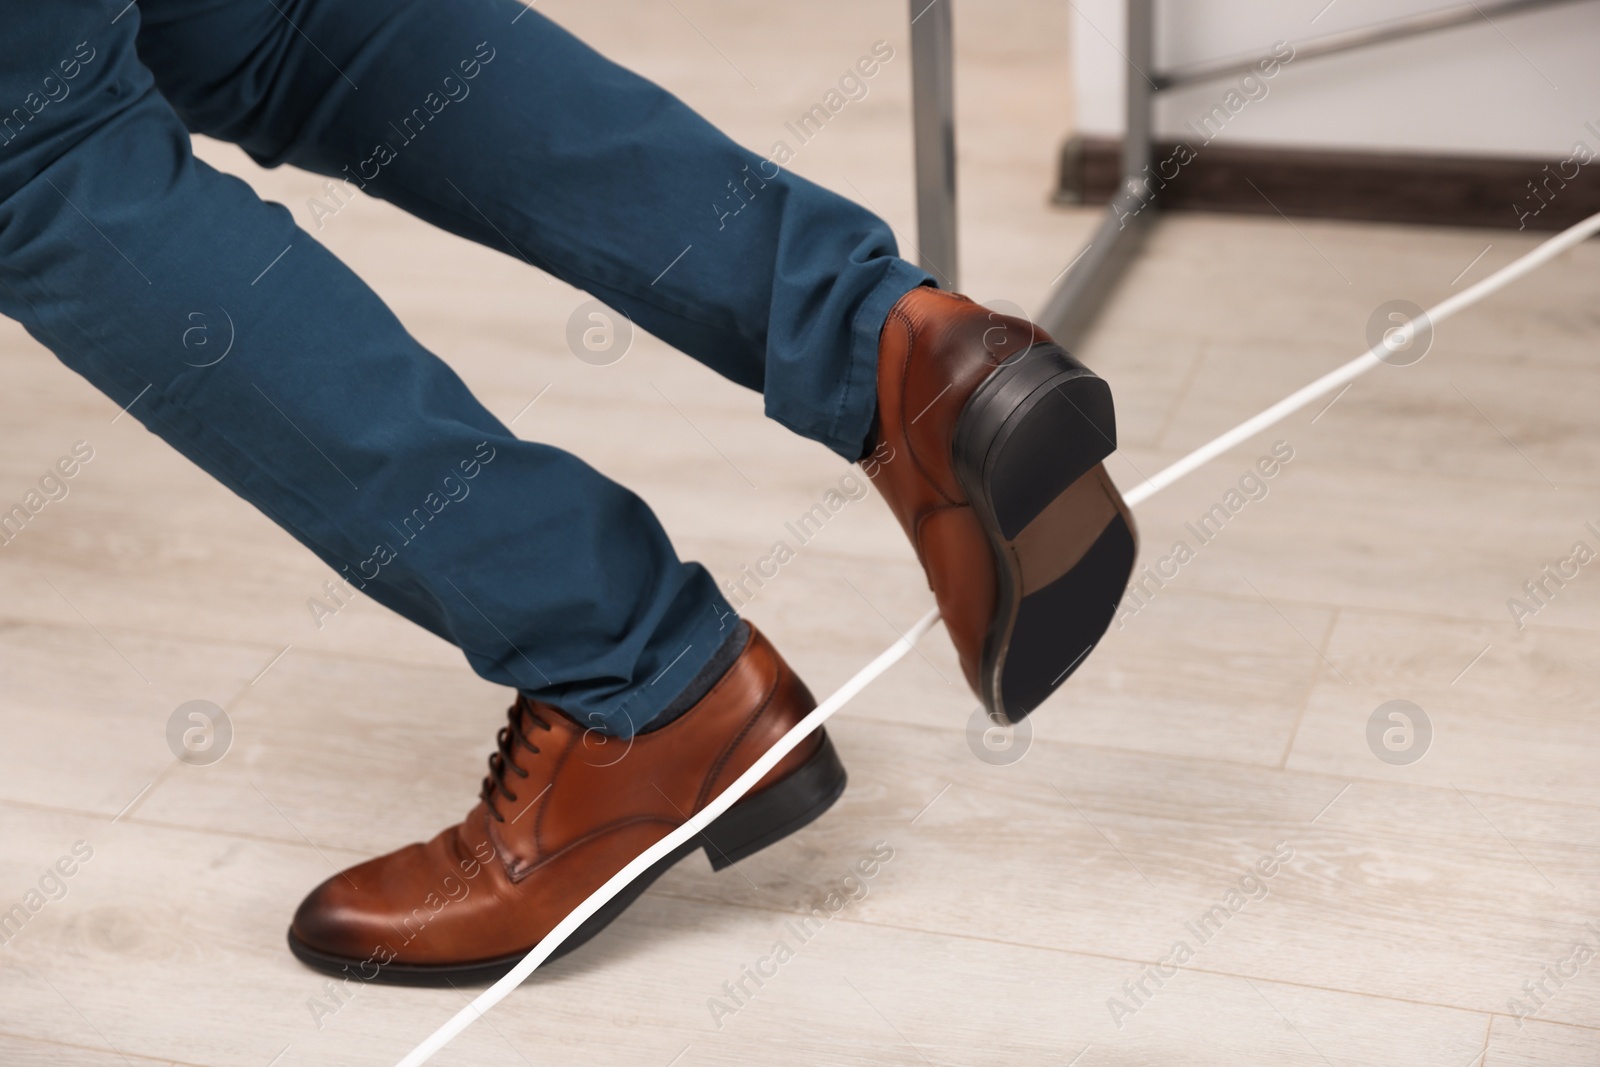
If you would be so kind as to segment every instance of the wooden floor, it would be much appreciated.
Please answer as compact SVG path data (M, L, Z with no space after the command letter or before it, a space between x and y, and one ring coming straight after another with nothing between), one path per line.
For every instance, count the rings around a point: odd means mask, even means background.
M942 630L842 712L831 727L852 778L842 802L814 826L726 873L686 861L591 946L539 974L437 1060L442 1064L793 1065L1575 1065L1600 1057L1600 635L1600 562L1584 567L1519 627L1506 602L1582 543L1600 550L1600 248L1592 242L1444 328L1422 363L1379 371L1151 500L1138 515L1152 568L1182 539L1194 550L998 758L968 735L973 705ZM76 843L93 854L0 953L0 1061L8 1065L390 1065L464 1001L458 992L365 987L340 1001L285 951L282 932L299 898L333 869L432 833L468 809L508 695L472 676L454 650L363 600L316 628L307 607L327 569L5 323L0 331L0 502L14 501L80 439L96 457L0 558L0 911L20 901ZM762 419L760 401L644 336L617 365L590 367L565 349L565 320L584 297L510 258L442 236L371 200L341 211L320 232L506 420L548 388L515 429L574 450L649 499L687 556L733 575L847 472L827 452ZM1163 222L1082 354L1116 390L1124 447L1111 466L1124 487L1364 348L1368 315L1394 297L1431 304L1531 247L1519 234L1182 216ZM763 148L880 37L898 49L883 75L793 163L911 231L905 5L878 0L754 8L718 0L635 6L619 27L611 4L540 4L612 55L667 83L746 143ZM965 288L1035 309L1096 218L1045 206L1053 146L1066 124L1065 7L1031 0L958 5ZM829 692L931 605L912 554L880 501L848 506L747 608L819 693ZM177 764L164 738L170 712L192 698L223 704L237 732L228 757L207 768ZM1432 723L1427 754L1410 764L1368 741L1369 719L1388 700L1413 701ZM1293 457L1203 546L1191 529L1281 439ZM290 206L304 226L315 178L255 169L233 149L206 143L200 152ZM833 893L875 848L893 853L851 902L803 943L789 924ZM782 941L794 956L737 1001L726 992Z

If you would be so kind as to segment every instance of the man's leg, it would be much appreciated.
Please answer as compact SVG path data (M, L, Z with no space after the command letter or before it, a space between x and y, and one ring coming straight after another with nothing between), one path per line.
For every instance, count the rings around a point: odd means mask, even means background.
M89 0L59 0L13 19L0 41L0 102L15 108L0 116L0 312L6 313L151 429L296 536L355 587L461 647L478 673L561 707L580 721L626 734L648 723L711 659L728 634L727 607L703 568L679 562L655 518L640 500L568 454L518 439L475 400L452 371L417 343L369 289L276 206L262 203L246 185L191 158L187 132L134 52L140 9ZM215 342L203 348L185 346L197 325ZM223 336L232 336L232 349L218 362Z
M391 0L281 0L277 5L229 0L144 0L139 49L163 91L192 129L239 143L263 164L292 163L335 179L310 210L322 222L358 190L394 203L446 229L531 262L625 312L634 322L735 381L764 392L770 416L852 461L860 458L876 408L875 371L880 330L896 300L932 278L896 256L892 232L876 215L736 144L662 88L610 62L518 0L453 0L396 4ZM782 128L768 151L780 162L803 142ZM885 44L860 74L865 86L891 52Z
M187 134L134 53L138 9L61 0L14 19L0 39L0 100L19 100L18 111L0 118L0 308L182 452L258 506L371 595L462 646L479 672L522 688L501 731L479 799L459 825L332 877L301 904L288 936L295 954L338 975L468 982L502 973L598 886L717 795L816 707L812 695L755 628L731 621L705 570L678 562L654 518L639 500L561 451L517 440L474 400L449 369L415 343L369 290L276 207L191 158ZM821 728L782 759L746 799L722 814L689 846L725 867L791 834L828 809L844 789L846 772ZM616 745L593 746L590 723L628 734L680 700L692 704L679 716ZM681 850L635 882L631 893L588 922L566 946L588 939L686 850ZM207 345L185 347L195 328L209 333Z
M769 414L850 459L897 456L869 472L917 549L968 681L996 719L1016 721L1038 706L1080 665L1107 629L1130 573L1137 544L1132 519L1099 462L1116 446L1110 389L1031 325L926 286L928 276L896 257L888 226L870 213L740 148L661 89L610 63L515 0L439 0L393 7L382 0L300 0L272 13L238 0L145 0L153 21L139 45L193 128L236 140L264 163L287 161L348 180L463 235L521 254L625 311L641 325L730 377L764 391ZM256 42L245 57L214 48L229 39Z

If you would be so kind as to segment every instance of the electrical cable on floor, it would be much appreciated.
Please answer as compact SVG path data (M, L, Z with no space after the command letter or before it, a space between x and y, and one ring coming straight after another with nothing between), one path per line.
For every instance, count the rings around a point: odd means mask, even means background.
M635 858L571 912L509 972L473 1000L399 1062L396 1067L419 1067L524 981L569 936L634 879L690 841L724 813L797 746L845 704L911 650L939 619L934 609L786 733L724 791L682 825ZM1556 235L1489 276L1425 311L1421 326L1413 319L1392 331L1362 355L1308 385L1204 445L1126 492L1127 505L1134 506L1225 452L1382 363L1386 355L1406 349L1418 335L1490 295L1600 231L1600 214L1595 214Z
M1355 379L1385 361L1384 357L1407 348L1416 337L1542 265L1600 231L1600 213L1587 218L1547 240L1504 267L1424 312L1421 325L1413 318L1391 332L1362 355L1313 382L1180 459L1124 494L1125 501L1131 508L1216 457L1275 424L1314 401Z

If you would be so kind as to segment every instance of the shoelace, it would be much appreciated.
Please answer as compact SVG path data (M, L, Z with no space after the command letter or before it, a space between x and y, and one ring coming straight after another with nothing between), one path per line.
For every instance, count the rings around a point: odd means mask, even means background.
M507 787L505 775L508 769L525 779L530 773L515 762L515 747L520 744L536 755L540 750L525 733L522 726L524 715L547 732L552 729L551 724L539 715L531 701L520 694L508 712L508 724L497 731L497 750L488 757L489 774L483 779L480 795L492 816L499 822L504 823L506 818L498 811L495 801L498 795L513 803L517 802L517 796Z

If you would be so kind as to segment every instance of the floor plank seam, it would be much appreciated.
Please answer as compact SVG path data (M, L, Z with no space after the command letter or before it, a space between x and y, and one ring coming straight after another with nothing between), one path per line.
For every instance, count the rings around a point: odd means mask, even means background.
M1319 658L1311 666L1298 711L1291 727L1285 747L1276 767L1280 770L1286 769L1300 730L1321 677L1321 669L1327 658L1329 648L1341 614L1340 610L1336 608L1330 612L1330 618L1316 649Z

